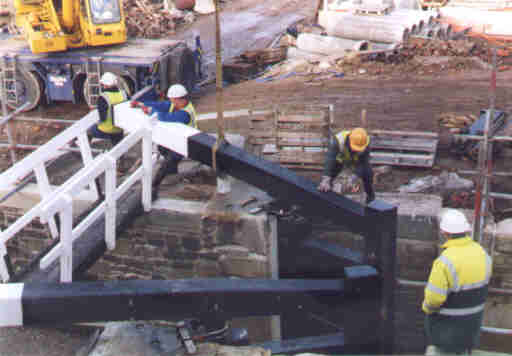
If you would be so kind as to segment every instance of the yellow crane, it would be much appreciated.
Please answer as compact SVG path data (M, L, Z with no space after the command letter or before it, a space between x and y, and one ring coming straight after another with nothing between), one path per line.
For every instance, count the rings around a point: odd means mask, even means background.
M126 42L127 34L121 0L14 0L16 25L21 28L30 46L31 51L35 54L42 53L65 51L72 48L118 44Z

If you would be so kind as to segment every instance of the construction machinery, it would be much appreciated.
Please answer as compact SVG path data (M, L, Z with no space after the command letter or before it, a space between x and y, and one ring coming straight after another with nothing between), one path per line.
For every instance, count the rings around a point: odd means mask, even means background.
M62 51L73 48L79 48L89 46L111 45L126 42L127 34L121 0L87 0L83 1L73 0L14 0L16 25L22 30L30 46L31 51L35 54Z
M157 92L165 92L170 84L181 83L191 91L200 78L200 40L198 36L194 39L196 47L194 51L186 41L138 39L128 39L121 0L15 0L16 23L25 35L23 39L13 36L0 42L0 50L2 69L1 83L7 95L7 105L12 109L18 108L26 102L30 103L24 111L32 110L44 102L49 104L54 101L69 101L76 103L83 100L93 108L100 93L99 78L103 72L108 71L118 75L120 86L130 94L147 86L153 86Z

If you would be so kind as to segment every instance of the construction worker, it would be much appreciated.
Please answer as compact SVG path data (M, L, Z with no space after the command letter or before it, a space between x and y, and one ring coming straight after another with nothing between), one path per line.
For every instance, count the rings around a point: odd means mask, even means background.
M334 178L342 171L342 169L349 165L353 166L356 175L362 179L366 195L366 203L368 204L375 199L375 194L373 188L373 172L369 161L370 152L369 148L370 138L365 129L361 128L354 128L356 129L342 131L335 135L329 146L324 167L324 174L317 190L325 192L332 190Z
M440 216L440 233L442 238L446 240L442 246L443 252L434 262L425 291L425 296L421 309L426 313L425 328L428 344L426 354L431 355L451 353L456 354L470 353L478 342L486 297L492 269L492 263L491 259L481 246L468 235L471 228L464 214L455 209L443 209Z
M126 92L118 87L117 76L110 72L106 72L100 77L101 92L97 102L97 108L100 118L99 123L91 127L88 132L88 136L103 139L109 139L112 143L113 147L122 140L124 134L122 128L115 126L114 112L113 106L129 99Z
M193 105L188 98L188 91L182 84L175 84L170 86L167 92L168 101L146 101L142 102L136 101L131 101L131 106L141 108L145 113L149 115L156 111L159 122L164 122L181 123L192 127L197 128L196 121L196 113ZM167 148L159 145L158 150L165 160L156 174L153 181L153 199L158 198L158 193L159 185L168 174L176 174L178 171L178 163L183 159L182 155Z

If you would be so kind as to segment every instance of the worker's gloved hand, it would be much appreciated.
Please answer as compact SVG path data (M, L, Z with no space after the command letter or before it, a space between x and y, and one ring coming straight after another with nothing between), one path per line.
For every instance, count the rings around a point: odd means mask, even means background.
M133 108L139 107L141 103L142 102L136 101L135 100L130 102L130 106Z
M349 186L352 187L356 186L358 183L359 177L355 174L353 174L349 177L348 182Z
M143 106L142 108L143 112L147 115L150 115L152 111L151 107Z
M342 194L343 190L343 186L341 182L340 183L339 181L332 184L332 191L339 194Z
M328 176L323 176L321 181L317 188L319 191L326 192L330 191L332 188L332 178Z

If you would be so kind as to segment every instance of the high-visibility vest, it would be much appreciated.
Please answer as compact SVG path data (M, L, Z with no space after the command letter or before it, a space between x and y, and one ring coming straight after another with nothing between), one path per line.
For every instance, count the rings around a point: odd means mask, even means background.
M344 130L336 134L335 138L339 146L339 152L337 156L336 155L336 160L341 163L353 163L353 164L357 163L359 159L359 155L351 153L349 149L345 145L348 135L352 132L349 130ZM368 146L370 142L370 137L368 137Z
M492 270L492 260L482 247L468 236L464 237L451 239L442 246L446 250L435 260L425 292L424 311L435 311L441 315L454 316L462 316L474 314L483 311L489 282Z
M430 327L429 334L430 342L447 350L459 350L473 347L479 333L492 270L492 261L490 257L480 245L472 240L469 236L450 239L440 247L446 249L434 262L425 291L425 297L422 308L428 315Z
M188 124L188 126L195 128L197 128L196 117L197 117L195 109L191 102L189 102L182 110L186 111L189 115L190 116L190 120ZM172 103L170 107L169 112L173 112L174 110L174 104Z
M102 92L101 96L107 102L108 106L106 119L98 124L98 129L106 133L118 133L122 131L122 129L114 125L113 114L113 105L120 103L127 100L127 95L122 89L117 91L106 91Z

